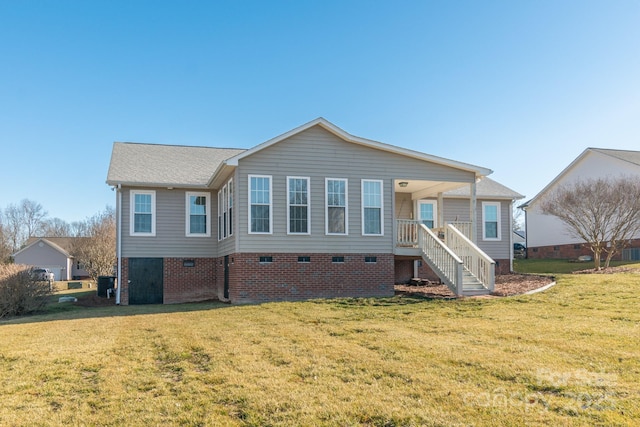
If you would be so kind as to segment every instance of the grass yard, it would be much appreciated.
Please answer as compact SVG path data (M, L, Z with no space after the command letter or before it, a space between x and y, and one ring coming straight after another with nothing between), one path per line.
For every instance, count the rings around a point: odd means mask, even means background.
M45 314L0 322L0 425L74 425L129 426L170 425L198 426L355 425L379 426L414 425L438 426L589 425L616 426L636 425L640 415L640 274L622 273L611 275L558 275L558 285L545 292L522 297L439 300L399 297L387 299L351 299L239 306L211 303L159 306L81 308L58 307Z

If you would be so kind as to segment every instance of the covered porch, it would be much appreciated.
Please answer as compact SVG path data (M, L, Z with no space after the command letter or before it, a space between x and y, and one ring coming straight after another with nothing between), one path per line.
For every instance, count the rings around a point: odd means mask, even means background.
M474 295L490 293L494 289L495 279L495 262L476 245L477 213L476 181L468 182L457 182L396 179L394 183L394 255L420 257L456 295Z

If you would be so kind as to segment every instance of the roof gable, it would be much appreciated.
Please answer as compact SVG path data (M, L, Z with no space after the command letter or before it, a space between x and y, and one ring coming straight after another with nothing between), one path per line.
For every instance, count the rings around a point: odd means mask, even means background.
M478 177L483 177L492 173L490 169L452 160L351 135L325 119L320 117L247 150L241 149L150 144L123 142L114 142L106 183L110 185L142 186L149 187L215 188L228 173L244 158L289 138L315 126L319 126L346 142L456 169L473 173Z
M239 161L244 158L307 130L315 126L319 126L347 142L365 146L371 148L389 152L462 170L473 172L477 175L484 176L491 174L493 170L465 163L447 159L412 150L359 137L350 134L325 119L320 117L256 146L233 157L225 161L225 164L232 166L237 166Z
M533 198L518 207L526 208L534 204L546 193L555 186L581 163L585 158L591 154L602 155L620 161L624 161L636 166L639 166L638 173L640 176L640 151L606 149L605 149L588 147L538 193Z
M31 237L26 241L25 247L13 254L14 257L19 254L24 252L35 246L36 244L41 243L47 245L56 251L59 252L68 258L72 258L72 255L70 254L73 238L68 237L64 238L53 238Z

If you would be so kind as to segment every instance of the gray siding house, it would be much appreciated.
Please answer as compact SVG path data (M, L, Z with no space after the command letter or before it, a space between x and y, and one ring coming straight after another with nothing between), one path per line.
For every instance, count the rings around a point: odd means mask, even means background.
M114 143L107 183L116 189L118 276L122 278L117 297L120 304L173 303L216 298L234 303L248 303L330 297L393 296L394 284L422 274L435 274L458 295L490 293L493 288L495 272L510 272L512 255L511 221L512 203L523 196L487 178L492 170L354 136L323 119L319 118L248 150L127 143Z
M13 255L15 263L37 267L50 269L54 274L56 281L65 281L89 277L89 275L80 263L76 262L70 251L76 238L70 237L32 237L27 240L24 247Z

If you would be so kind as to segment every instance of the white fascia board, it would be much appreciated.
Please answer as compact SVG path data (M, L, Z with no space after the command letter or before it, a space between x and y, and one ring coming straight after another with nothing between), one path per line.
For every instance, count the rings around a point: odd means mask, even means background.
M529 200L525 203L520 206L518 206L524 209L528 208L535 204L542 196L552 188L578 164L588 153L594 151L590 148L587 148L575 159L566 167L553 179L537 194L533 198Z

